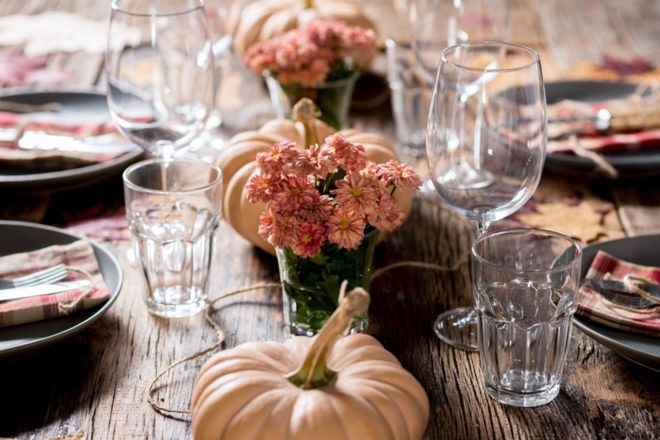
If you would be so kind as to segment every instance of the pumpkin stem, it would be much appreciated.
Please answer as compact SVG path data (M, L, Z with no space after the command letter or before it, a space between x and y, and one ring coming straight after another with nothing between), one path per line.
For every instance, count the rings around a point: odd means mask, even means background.
M302 0L302 3L303 9L309 9L313 8L313 0Z
M302 389L314 389L327 385L332 379L336 373L327 367L327 358L336 341L350 325L355 316L367 311L369 303L369 294L361 288L356 288L345 294L348 281L344 281L341 286L339 298L344 298L340 302L338 307L315 338L300 368L286 378L291 382Z
M314 144L320 145L315 125L316 118L320 115L320 113L311 99L307 98L302 98L293 106L293 116L294 120L302 123L304 127L305 137L305 149Z

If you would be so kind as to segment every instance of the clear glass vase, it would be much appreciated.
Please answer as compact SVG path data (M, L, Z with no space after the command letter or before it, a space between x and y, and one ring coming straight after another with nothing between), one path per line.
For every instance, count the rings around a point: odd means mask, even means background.
M344 78L320 83L313 87L303 86L299 83L290 83L282 84L269 72L265 72L264 75L272 104L279 118L291 118L293 106L303 97L311 99L320 111L320 119L330 126L338 130L342 129L346 121L355 84L359 76L359 71L355 70Z
M367 233L359 247L354 250L346 250L334 244L325 245L318 254L311 258L303 258L294 254L290 248L276 248L278 262L283 289L284 319L292 335L312 336L320 330L337 307L340 287L344 280L348 281L347 291L355 287L369 288L373 255L379 231L374 229ZM350 327L350 333L362 332L368 327L367 314L356 316Z

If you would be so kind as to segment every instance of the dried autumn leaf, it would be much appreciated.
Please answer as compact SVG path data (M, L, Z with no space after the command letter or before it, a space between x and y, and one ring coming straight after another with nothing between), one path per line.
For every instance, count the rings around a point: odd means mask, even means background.
M517 218L527 226L547 229L562 233L582 242L587 243L596 240L598 236L607 232L601 224L603 215L592 208L589 203L584 202L571 206L563 202L554 202L550 203L541 203L536 206L536 212L526 213L518 215Z

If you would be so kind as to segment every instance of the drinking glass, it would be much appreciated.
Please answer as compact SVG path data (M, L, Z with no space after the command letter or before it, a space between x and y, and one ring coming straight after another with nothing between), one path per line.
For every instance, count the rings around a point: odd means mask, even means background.
M511 26L511 0L410 0L409 15L409 21L411 32L411 43L420 65L421 70L429 83L433 83L439 60L443 49L449 46L470 41L506 41L510 38Z
M212 45L209 38L204 11L200 0L113 0L106 57L107 94L110 113L119 130L129 139L159 158L171 159L175 151L188 144L201 133L214 104L215 82L215 69ZM128 30L139 35L138 44L126 45L118 42Z
M478 344L486 391L491 397L504 404L526 407L543 405L553 400L560 390L561 377L570 343L573 316L576 310L576 298L579 287L582 250L575 241L559 233L539 229L523 228L488 233L476 239L472 247L473 297L478 316Z
M208 292L210 276L215 249L215 233L221 219L222 173L217 166L193 159L176 158L167 161L152 159L133 164L124 171L123 177L127 217L131 233L133 253L146 281L145 300L150 313L158 316L171 318L188 316L203 310L208 304Z
M521 45L499 42L471 42L447 47L442 54L430 106L427 130L427 153L431 180L441 199L455 211L477 224L480 236L486 231L490 223L508 216L520 208L533 195L541 176L547 141L547 123L545 94L539 55L535 50ZM476 349L476 315L471 307L462 307L442 313L435 322L435 333L444 341L459 348Z

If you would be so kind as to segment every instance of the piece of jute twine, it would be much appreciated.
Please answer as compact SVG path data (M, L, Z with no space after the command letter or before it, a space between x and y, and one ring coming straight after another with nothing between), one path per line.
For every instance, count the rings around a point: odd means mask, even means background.
M69 271L77 272L85 276L90 282L90 284L85 291L74 300L70 302L66 303L58 303L58 309L61 314L67 315L76 308L77 305L79 304L95 290L96 286L96 280L87 270L77 267L69 266L65 266L65 269Z
M653 81L648 81L639 84L633 93L623 100L622 104L610 109L611 117L619 121L613 129L622 130L633 127L639 129L655 126L660 122L658 118L660 102L660 83ZM571 134L568 139L571 150L578 156L586 158L594 162L596 169L610 179L614 180L619 177L618 171L607 161L603 155L583 147L577 134ZM573 102L574 111L587 118L592 118L593 110L585 103Z
M213 310L213 305L220 300L242 293L254 290L275 287L281 287L281 283L270 282L249 286L239 289L230 291L222 295L210 302L205 310L205 318L214 330L216 335L216 341L210 346L194 353L180 360L176 361L157 374L150 384L147 391L147 400L154 410L167 417L171 417L171 414L190 414L191 410L174 409L159 405L152 397L156 382L163 376L177 366L200 357L212 351L221 346L224 341L224 333L217 323L210 316ZM410 267L441 271L455 271L468 261L468 253L464 253L452 266L446 266L430 263L411 261L404 261L391 264L374 271L371 277L372 280L380 276L387 271L401 267Z
M642 307L632 307L626 306L612 302L601 296L605 301L604 305L614 311L621 310L635 314L648 315L644 319L650 319L654 315L660 312L660 298L657 298L640 287L644 283L649 283L654 284L654 282L645 278L629 274L628 274L621 280L627 290L655 304ZM605 280L616 280L609 272L604 275Z

